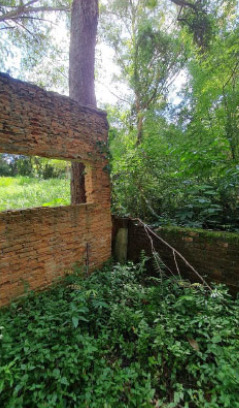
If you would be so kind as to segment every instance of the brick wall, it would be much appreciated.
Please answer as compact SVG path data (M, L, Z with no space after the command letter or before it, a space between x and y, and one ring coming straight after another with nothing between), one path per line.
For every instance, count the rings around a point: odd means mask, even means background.
M36 155L55 158L84 160L92 162L99 159L97 152L100 153L102 145L107 142L107 136L108 126L105 112L87 107L81 106L69 98L52 92L47 92L36 86L13 79L6 75L0 73L0 152L18 154Z
M4 74L0 74L0 152L34 155L80 161L85 164L87 172L85 180L87 203L71 206L52 208L39 208L0 212L0 305L4 305L16 297L22 295L26 286L32 289L43 288L73 268L74 264L84 265L90 271L102 265L111 255L110 183L108 173L104 170L107 163L105 156L105 146L107 142L107 133L108 127L105 113L88 107L83 107L68 98L54 93L48 92L30 84L15 80Z
M198 272L208 280L208 281L227 284L231 291L235 293L239 291L239 234L185 228L171 227L165 227L156 230L157 234L182 254ZM151 255L151 248L149 240L143 227L128 219L122 219L114 218L114 238L120 228L128 227L128 251L127 256L129 260L138 261L142 250L146 252L147 255ZM177 274L172 253L164 244L153 238L155 248L159 253L163 261ZM194 281L199 281L195 274L190 271L180 259L177 259L181 271L184 277Z

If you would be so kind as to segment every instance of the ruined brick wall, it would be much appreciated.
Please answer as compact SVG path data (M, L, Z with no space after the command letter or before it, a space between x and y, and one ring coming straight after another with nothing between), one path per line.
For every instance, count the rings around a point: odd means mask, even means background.
M37 155L45 157L96 161L100 158L97 155L96 148L100 152L101 147L107 140L107 132L108 128L105 112L87 107L81 106L71 99L52 92L47 92L36 86L21 81L15 80L4 74L0 74L0 152L8 153L32 155Z
M110 181L106 169L107 161L105 157L108 127L105 112L81 106L70 99L51 92L47 92L36 86L15 80L4 74L0 74L0 152L33 155L69 160L78 160L85 164L87 173L85 179L87 203L78 205L53 208L38 208L23 210L0 212L0 305L6 304L12 299L24 293L24 287L28 286L32 289L43 288L67 271L71 270L74 264L84 265L87 269L92 270L102 265L111 255Z
M159 236L180 252L201 275L205 277L208 281L227 284L232 292L235 293L239 291L239 234L211 231L196 229L173 227L165 227L155 230ZM116 237L117 231L121 228L128 228L128 239L127 258L134 261L139 261L141 251L144 250L147 255L151 256L151 247L149 239L143 227L128 219L120 219L114 218L114 237ZM173 256L172 251L168 249L166 245L153 238L155 248L159 253L163 261L176 273L177 273ZM177 258L180 269L184 277L194 281L199 281L195 274L190 271L181 260Z

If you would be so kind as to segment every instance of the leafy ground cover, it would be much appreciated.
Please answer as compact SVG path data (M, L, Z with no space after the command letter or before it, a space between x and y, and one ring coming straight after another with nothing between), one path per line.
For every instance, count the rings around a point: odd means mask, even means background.
M46 180L42 179L20 176L15 177L0 177L0 211L15 209L28 208L42 206L49 206L70 205L70 184L69 180L57 178L47 179Z
M48 291L37 295L31 294L22 302L0 311L0 362L0 405L5 408L36 407L40 408L87 407L93 408L154 407L215 408L222 407L239 408L238 392L239 382L239 300L233 300L222 286L215 288L211 293L201 286L185 285L174 279L166 279L161 283L159 279L146 276L142 265L109 266L85 279L81 274L67 277L65 281Z

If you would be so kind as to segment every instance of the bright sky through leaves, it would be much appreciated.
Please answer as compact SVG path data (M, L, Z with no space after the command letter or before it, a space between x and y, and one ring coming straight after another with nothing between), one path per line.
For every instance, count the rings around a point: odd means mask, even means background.
M7 58L4 62L5 67L4 71L8 72L13 77L39 84L47 89L68 95L68 63L69 41L69 36L65 26L64 18L55 22L56 17L54 13L49 13L47 20L52 21L51 37L56 46L61 47L62 53L56 59L53 54L46 49L40 63L30 70L24 69L21 65L21 59L23 56L23 51L12 44ZM119 76L120 70L115 61L115 56L114 51L99 38L96 53L96 94L98 105L103 106L106 104L115 104L119 101L127 104L127 101L130 105L132 95L126 84L118 81L114 81L114 75ZM172 90L172 94L169 101L174 104L180 101L176 94L184 81L184 76L183 72L177 79ZM59 84L57 79L54 84L48 83L51 72L54 72L55 77L59 77ZM2 38L7 37L3 29L1 32Z

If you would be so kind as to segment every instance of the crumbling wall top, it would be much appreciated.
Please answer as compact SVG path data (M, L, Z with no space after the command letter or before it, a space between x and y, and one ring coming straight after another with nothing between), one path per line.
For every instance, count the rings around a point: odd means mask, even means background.
M77 103L68 97L60 95L54 92L49 92L37 86L18 80L12 78L6 74L0 73L0 152L16 154L36 155L46 157L59 158L73 160L92 161L99 160L102 156L102 146L107 144L108 125L105 112L89 106L82 106Z

